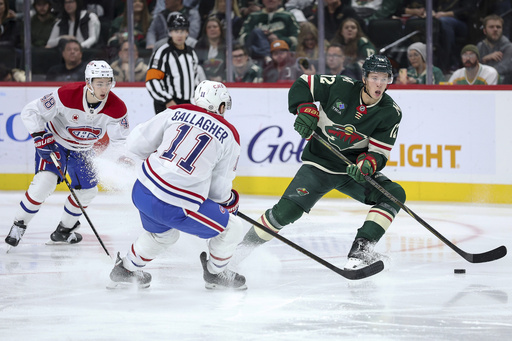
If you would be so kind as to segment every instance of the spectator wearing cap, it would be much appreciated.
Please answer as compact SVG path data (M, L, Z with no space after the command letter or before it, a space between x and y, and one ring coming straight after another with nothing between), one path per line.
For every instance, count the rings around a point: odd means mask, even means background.
M165 9L157 14L154 18L146 34L146 49L153 49L155 50L159 47L157 43L163 39L166 40L168 31L167 23L168 23L169 16L175 14L174 12L178 12L184 16L189 22L189 34L187 42L187 45L193 46L199 37L201 22L199 13L197 9L188 7L184 5L182 0L165 0Z
M427 75L426 70L426 44L419 42L417 42L410 45L407 50L407 55L410 65L407 70L407 78L405 83L399 77L395 77L397 84L426 84L426 79ZM445 77L441 69L433 65L433 80L432 84L439 84L440 82L444 82Z
M484 18L483 23L483 31L485 38L477 44L482 63L494 67L500 75L500 82L506 84L512 84L512 44L507 37L503 36L503 29L504 19L498 15L493 14Z
M449 80L449 83L461 85L494 85L498 84L499 74L493 67L479 63L480 57L478 48L474 45L470 44L463 47L461 51L461 59L464 67L457 70L453 73Z
M299 31L299 27L293 14L285 10L282 6L282 0L262 0L263 10L251 13L244 22L240 35L240 43L245 45L253 59L260 60L269 61L270 52L269 45L274 41L281 40L285 41L292 50L295 50L297 43L297 39Z
M283 40L276 40L271 43L270 48L272 61L268 64L266 66L263 71L263 78L264 82L274 83L275 82L292 82L296 80L298 71L295 65L295 59L290 51L289 45Z
M190 46L186 45L186 39L188 35L189 22L186 17L179 13L170 14L167 26L169 27L169 36L168 41L154 51L149 62L149 68L146 75L146 87L154 102L155 113L157 114L169 107L175 105L189 103L194 93L195 87L199 84L198 63L198 58L196 53Z

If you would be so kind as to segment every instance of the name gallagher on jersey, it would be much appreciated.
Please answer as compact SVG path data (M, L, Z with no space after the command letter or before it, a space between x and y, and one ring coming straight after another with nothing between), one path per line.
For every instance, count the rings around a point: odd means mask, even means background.
M199 127L214 136L222 143L229 135L220 125L216 124L211 120L200 115L194 114L196 113L184 112L176 111L171 119L174 121L179 121L193 125ZM199 116L199 119L196 117Z

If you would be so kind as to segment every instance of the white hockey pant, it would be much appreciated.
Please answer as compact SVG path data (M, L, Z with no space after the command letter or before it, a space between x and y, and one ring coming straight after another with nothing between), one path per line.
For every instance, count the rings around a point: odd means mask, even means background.
M54 192L56 187L58 178L56 174L48 171L41 171L34 175L33 179L23 198L20 203L20 206L15 215L15 220L18 221L23 220L25 225L29 225L28 224L39 210L44 201Z
M163 233L153 233L146 231L140 235L136 241L132 245L126 256L123 260L123 266L130 271L134 271L144 266L155 258L178 240L180 234L179 230L172 229Z
M243 233L243 226L242 221L240 218L231 214L226 229L221 233L215 237L211 238L208 243L209 253L209 259L207 265L208 271L213 274L221 273L226 267L230 261L237 246L241 241Z
M71 193L67 198L64 206L64 210L61 219L61 226L68 228L72 228L78 220L82 214L80 207L76 201ZM83 189L79 190L73 189L80 203L84 209L89 205L96 196L98 192L97 186L89 189Z

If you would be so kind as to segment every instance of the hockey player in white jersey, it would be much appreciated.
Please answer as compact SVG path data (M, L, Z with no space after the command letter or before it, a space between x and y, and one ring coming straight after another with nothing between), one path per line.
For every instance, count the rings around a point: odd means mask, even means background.
M36 150L35 159L35 175L28 189L22 199L14 218L14 223L4 241L12 247L17 246L26 230L28 225L46 199L54 192L56 185L62 181L60 174L50 155L54 153L58 159L62 170L69 175L72 187L78 199L85 209L97 194L97 184L96 171L91 163L94 155L93 145L104 136L108 130L111 145L123 145L129 133L127 110L123 101L110 91L115 85L113 70L106 61L91 61L85 68L85 82L69 83L50 93L27 104L21 112L22 121L33 138ZM50 237L52 242L74 244L82 241L82 236L76 232L80 225L79 219L83 212L70 194L66 200L60 222Z
M144 288L150 285L151 275L140 270L167 248L178 240L180 231L208 240L209 258L205 251L200 255L206 289L228 288L241 290L246 288L244 277L226 268L242 235L242 220L236 216L239 202L239 195L232 187L240 151L239 133L224 117L225 111L231 109L231 98L227 89L221 82L203 81L196 88L194 98L196 105L188 104L173 106L146 122L134 128L127 140L127 149L144 160L138 172L138 178L132 189L132 201L139 211L144 231L130 247L125 257L121 258L119 253L114 267L110 275L111 283L106 287L111 288L134 285Z

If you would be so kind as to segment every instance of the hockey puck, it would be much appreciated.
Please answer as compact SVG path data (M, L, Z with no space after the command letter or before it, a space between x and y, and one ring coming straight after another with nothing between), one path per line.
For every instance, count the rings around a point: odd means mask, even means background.
M457 274L465 274L466 272L466 270L464 269L454 269L454 273Z

